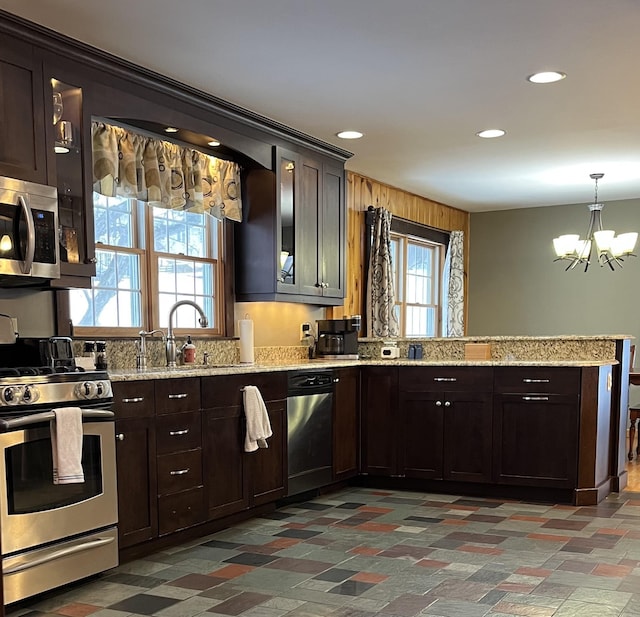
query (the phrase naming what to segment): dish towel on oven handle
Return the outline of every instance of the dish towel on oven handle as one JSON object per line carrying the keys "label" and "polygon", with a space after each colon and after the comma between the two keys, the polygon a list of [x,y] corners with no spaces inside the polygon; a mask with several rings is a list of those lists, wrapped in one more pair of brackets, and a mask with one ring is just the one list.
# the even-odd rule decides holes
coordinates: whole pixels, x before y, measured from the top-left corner
{"label": "dish towel on oven handle", "polygon": [[245,452],[252,452],[258,450],[258,448],[269,448],[266,439],[272,436],[272,431],[266,407],[259,389],[255,386],[245,386],[243,389],[243,400],[246,419]]}
{"label": "dish towel on oven handle", "polygon": [[65,407],[54,409],[55,419],[50,422],[52,450],[53,470],[53,484],[61,484],[84,483],[84,474],[81,462],[83,439],[82,410],[78,407]]}

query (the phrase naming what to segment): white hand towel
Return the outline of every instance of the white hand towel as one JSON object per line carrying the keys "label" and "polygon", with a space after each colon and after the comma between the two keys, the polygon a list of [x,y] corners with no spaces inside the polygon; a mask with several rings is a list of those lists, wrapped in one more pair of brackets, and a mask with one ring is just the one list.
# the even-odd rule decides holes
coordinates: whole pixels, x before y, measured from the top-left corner
{"label": "white hand towel", "polygon": [[272,436],[272,431],[267,411],[261,394],[259,390],[256,386],[245,386],[243,394],[244,409],[246,419],[245,452],[251,452],[256,451],[259,447],[264,448],[268,447],[266,439]]}
{"label": "white hand towel", "polygon": [[52,447],[53,471],[53,484],[84,483],[84,475],[81,462],[83,439],[82,410],[78,407],[66,407],[53,410],[56,418],[50,422],[50,427]]}

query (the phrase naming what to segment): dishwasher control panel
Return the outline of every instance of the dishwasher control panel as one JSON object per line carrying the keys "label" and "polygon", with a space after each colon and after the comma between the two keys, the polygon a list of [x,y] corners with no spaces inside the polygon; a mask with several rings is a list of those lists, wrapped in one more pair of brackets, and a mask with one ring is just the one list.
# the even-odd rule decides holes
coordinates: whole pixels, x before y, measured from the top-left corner
{"label": "dishwasher control panel", "polygon": [[332,392],[334,380],[333,377],[333,371],[329,370],[323,370],[319,371],[293,371],[288,374],[288,396],[303,394],[308,394],[316,392]]}

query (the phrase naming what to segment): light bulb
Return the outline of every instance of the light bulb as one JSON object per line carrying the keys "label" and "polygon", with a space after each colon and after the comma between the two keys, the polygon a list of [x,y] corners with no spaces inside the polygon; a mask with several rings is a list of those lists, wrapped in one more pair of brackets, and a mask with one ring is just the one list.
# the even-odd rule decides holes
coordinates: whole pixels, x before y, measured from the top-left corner
{"label": "light bulb", "polygon": [[3,252],[7,252],[11,250],[12,250],[13,246],[12,240],[10,236],[8,234],[4,234],[0,239],[0,251]]}

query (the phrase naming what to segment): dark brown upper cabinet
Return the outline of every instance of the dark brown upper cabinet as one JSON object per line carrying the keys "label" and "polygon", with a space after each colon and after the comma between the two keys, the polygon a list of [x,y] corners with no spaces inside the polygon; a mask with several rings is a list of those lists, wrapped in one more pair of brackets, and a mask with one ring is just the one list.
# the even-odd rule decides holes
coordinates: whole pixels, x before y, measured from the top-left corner
{"label": "dark brown upper cabinet", "polygon": [[236,230],[236,298],[241,301],[262,300],[277,300],[325,305],[339,305],[344,297],[345,243],[344,163],[308,153],[301,153],[275,147],[273,170],[249,170],[245,184],[246,219]]}
{"label": "dark brown upper cabinet", "polygon": [[1,34],[0,39],[0,175],[41,184],[51,184],[47,161],[47,153],[45,119],[46,111],[51,109],[51,105],[45,106],[43,83],[42,59],[38,48],[9,35]]}

